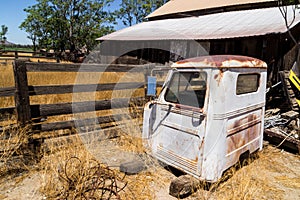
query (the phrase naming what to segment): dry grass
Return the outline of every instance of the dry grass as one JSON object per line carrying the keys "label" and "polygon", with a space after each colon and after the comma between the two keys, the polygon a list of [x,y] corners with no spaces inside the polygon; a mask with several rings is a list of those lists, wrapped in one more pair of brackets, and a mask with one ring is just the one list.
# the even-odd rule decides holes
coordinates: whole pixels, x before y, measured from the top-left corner
{"label": "dry grass", "polygon": [[14,77],[13,73],[12,62],[8,62],[7,64],[0,64],[0,87],[13,87],[14,85],[14,80],[13,76]]}
{"label": "dry grass", "polygon": [[0,160],[5,163],[4,164],[8,162],[13,156],[14,155],[21,155],[24,153],[21,148],[26,145],[28,144],[28,136],[27,132],[29,127],[26,127],[21,129],[14,127],[13,127],[8,130],[4,129],[0,134],[1,142],[0,140],[1,152]]}
{"label": "dry grass", "polygon": [[[262,172],[262,168],[267,168],[270,164],[267,160],[274,152],[273,150],[267,151],[260,153],[260,158],[250,161],[250,164],[243,166],[244,167],[239,166],[232,168],[228,171],[230,177],[228,180],[226,176],[222,177],[227,180],[220,180],[220,182],[211,186],[209,190],[202,190],[208,185],[202,185],[196,193],[192,195],[189,199],[222,199],[226,200],[231,199],[242,199],[246,200],[255,199],[284,199],[283,197],[284,191],[274,186],[268,174],[266,174],[267,170]],[[164,169],[159,165],[150,157],[148,157],[148,169],[136,175],[126,176],[122,181],[123,184],[127,184],[124,190],[120,194],[122,198],[120,199],[159,199],[160,192],[158,191],[163,190],[167,191],[168,186],[174,175]],[[89,170],[85,168],[93,159],[94,154],[92,154],[80,145],[63,145],[68,148],[51,155],[47,158],[50,165],[42,174],[48,175],[51,174],[56,176],[49,177],[43,181],[45,183],[50,180],[54,181],[59,181],[57,173],[60,171],[62,165],[71,157],[80,157],[82,163],[86,163],[84,170]],[[142,141],[130,136],[123,136],[121,132],[121,137],[114,140],[112,143],[118,147],[121,151],[129,153],[135,152],[141,154],[145,152]],[[295,178],[294,182],[287,182],[292,179],[287,179],[279,175],[277,178],[290,186],[296,188],[298,186]],[[44,194],[49,194],[54,185],[48,185],[46,184],[44,190]],[[124,174],[118,171],[116,167],[112,169],[117,177],[124,177]],[[101,154],[109,153],[103,148]],[[42,164],[43,168],[48,164]],[[101,159],[97,161],[101,163]],[[55,185],[60,185],[57,182]]]}
{"label": "dry grass", "polygon": [[[63,145],[63,150],[51,152],[50,154],[44,156],[40,164],[42,170],[43,184],[40,191],[45,194],[50,199],[67,199],[82,198],[85,196],[89,198],[93,197],[98,199],[103,198],[109,198],[105,195],[112,195],[112,197],[117,197],[127,183],[123,183],[123,179],[117,176],[116,172],[110,169],[93,158],[93,157],[89,152],[84,150],[84,145],[80,143],[79,137],[77,142],[72,142],[72,146],[67,140]],[[121,186],[115,185],[117,182],[122,184]],[[47,148],[53,151],[53,148],[49,147]],[[58,147],[54,147],[55,150]]]}
{"label": "dry grass", "polygon": [[[132,176],[126,176],[116,168],[103,163],[107,162],[107,160],[102,160],[86,146],[91,144],[83,144],[82,139],[78,136],[71,139],[73,140],[67,139],[59,142],[62,148],[58,148],[57,143],[51,144],[51,142],[47,144],[48,151],[44,155],[40,165],[42,169],[43,184],[40,191],[50,199],[65,199],[67,195],[69,200],[74,198],[72,197],[83,197],[84,191],[90,190],[94,192],[92,193],[85,194],[91,198],[101,199],[100,196],[104,199],[154,199],[154,196],[149,189],[155,179],[153,172],[149,171]],[[96,142],[98,147],[97,152],[102,154],[110,154],[108,147],[119,152],[131,153],[144,152],[143,148],[139,140],[136,145],[134,141],[138,141],[129,136],[123,137],[112,140],[110,140],[110,146],[105,146],[106,141]],[[114,195],[110,198],[100,195],[107,195],[111,193],[101,194],[104,184],[107,190],[107,188],[115,189],[115,192],[119,195]],[[90,188],[96,184],[91,182],[97,180],[101,188]],[[105,185],[99,178],[106,177]],[[117,185],[112,186],[113,182]],[[113,157],[110,159],[119,159]],[[123,131],[118,134],[122,135]]]}
{"label": "dry grass", "polygon": [[[83,143],[84,140],[78,135],[70,137],[65,137],[58,140],[47,140],[43,145],[40,152],[42,158],[38,164],[33,168],[24,159],[20,161],[16,162],[10,154],[3,154],[1,159],[6,161],[6,168],[2,168],[0,186],[7,177],[6,173],[12,174],[12,168],[7,167],[14,165],[14,174],[26,170],[30,173],[38,173],[40,177],[40,193],[48,199],[76,199],[83,198],[84,195],[89,198],[126,199],[172,199],[168,194],[168,188],[171,181],[175,176],[157,163],[151,156],[147,155],[142,141],[138,135],[141,134],[138,127],[139,121],[135,125],[132,121],[122,126],[118,133],[119,137],[112,139],[106,139],[98,140],[96,137],[91,139],[88,143]],[[246,163],[238,165],[229,169],[219,182],[211,185],[206,183],[201,183],[197,191],[186,199],[222,199],[226,200],[233,199],[241,199],[245,200],[256,199],[286,199],[288,188],[297,192],[300,184],[299,179],[299,156],[293,156],[266,145],[264,150],[258,153],[258,157],[246,161]],[[118,165],[112,165],[111,163],[121,162],[124,157],[131,154],[143,156],[147,169],[135,175],[126,175],[119,171]],[[8,140],[11,145],[17,145],[14,149],[22,149],[20,144],[27,145],[28,141],[24,130],[20,130],[16,135]],[[18,177],[17,181],[23,181]],[[105,188],[105,193],[101,190]],[[47,134],[56,134],[51,132]],[[105,195],[111,195],[111,198]],[[298,171],[294,169],[298,167]]]}

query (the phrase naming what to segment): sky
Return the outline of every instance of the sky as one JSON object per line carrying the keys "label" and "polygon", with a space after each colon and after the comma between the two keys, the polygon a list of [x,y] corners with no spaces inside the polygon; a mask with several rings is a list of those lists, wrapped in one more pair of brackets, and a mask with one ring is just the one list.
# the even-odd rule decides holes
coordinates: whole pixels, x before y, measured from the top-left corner
{"label": "sky", "polygon": [[27,36],[26,32],[22,31],[18,28],[23,21],[26,17],[26,12],[22,11],[29,6],[33,5],[37,2],[34,0],[0,0],[1,4],[0,9],[0,26],[4,25],[8,27],[8,31],[6,36],[8,41],[11,42],[18,44],[31,44],[31,40],[28,39]]}
{"label": "sky", "polygon": [[[27,39],[28,34],[26,32],[19,29],[20,24],[26,19],[27,13],[23,10],[26,8],[35,4],[36,4],[36,0],[0,0],[1,4],[0,9],[0,26],[4,25],[8,27],[8,31],[6,35],[7,39],[7,41],[17,44],[32,44],[31,40]],[[119,4],[119,0],[115,0],[112,4],[112,8],[116,8]],[[123,28],[121,24],[117,25],[116,29],[118,29]]]}

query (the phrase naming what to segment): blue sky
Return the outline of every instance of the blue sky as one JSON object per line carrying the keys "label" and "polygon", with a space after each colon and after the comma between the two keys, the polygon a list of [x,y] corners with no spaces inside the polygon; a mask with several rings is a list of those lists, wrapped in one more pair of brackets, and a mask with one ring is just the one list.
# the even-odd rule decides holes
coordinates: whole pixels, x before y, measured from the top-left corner
{"label": "blue sky", "polygon": [[[27,38],[27,33],[19,29],[20,24],[23,22],[26,17],[27,14],[23,10],[29,6],[36,4],[36,0],[1,0],[0,13],[0,26],[5,24],[8,28],[8,32],[6,36],[8,41],[11,42],[18,44],[32,44],[30,39]],[[118,6],[120,1],[121,0],[115,0],[112,4],[112,8],[114,8]],[[120,25],[115,28],[118,29],[123,26]]]}
{"label": "blue sky", "polygon": [[19,26],[26,17],[26,12],[23,11],[24,8],[26,8],[31,5],[33,5],[37,2],[34,0],[1,0],[0,15],[0,26],[5,24],[8,28],[8,32],[6,36],[8,41],[19,44],[31,44],[31,42],[28,38],[27,40],[27,36],[26,32],[22,31],[18,28]]}

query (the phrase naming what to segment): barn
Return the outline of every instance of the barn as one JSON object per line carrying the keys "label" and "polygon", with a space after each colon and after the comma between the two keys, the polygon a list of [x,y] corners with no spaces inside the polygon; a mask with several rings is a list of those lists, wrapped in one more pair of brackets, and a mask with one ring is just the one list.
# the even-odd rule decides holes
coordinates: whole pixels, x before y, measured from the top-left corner
{"label": "barn", "polygon": [[170,1],[149,15],[148,21],[123,29],[97,39],[101,42],[101,53],[103,57],[103,62],[111,62],[117,57],[127,55],[134,56],[141,60],[148,61],[154,63],[168,63],[191,57],[204,55],[231,54],[243,55],[255,57],[265,61],[268,65],[269,81],[275,82],[276,76],[271,76],[281,70],[289,69],[295,60],[297,52],[296,43],[299,39],[300,33],[300,14],[295,5],[278,6],[277,1],[268,1],[258,0],[254,1],[244,0],[238,2],[230,0],[222,1],[199,1],[193,0],[187,1],[179,0]]}

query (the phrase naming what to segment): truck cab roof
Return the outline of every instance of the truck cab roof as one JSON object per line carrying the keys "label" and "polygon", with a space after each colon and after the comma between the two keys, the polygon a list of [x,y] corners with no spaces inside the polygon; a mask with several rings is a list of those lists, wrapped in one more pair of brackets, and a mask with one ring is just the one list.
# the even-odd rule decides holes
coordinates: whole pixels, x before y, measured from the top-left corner
{"label": "truck cab roof", "polygon": [[264,62],[258,59],[250,57],[245,56],[229,55],[213,55],[211,56],[204,56],[192,58],[176,62],[170,67],[175,68],[267,68],[267,64]]}

